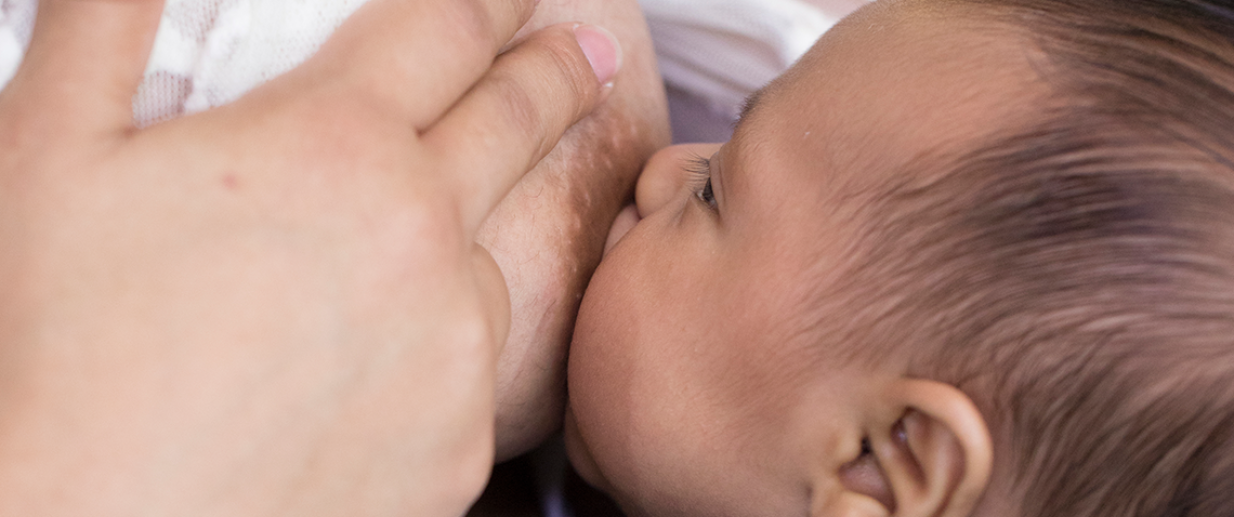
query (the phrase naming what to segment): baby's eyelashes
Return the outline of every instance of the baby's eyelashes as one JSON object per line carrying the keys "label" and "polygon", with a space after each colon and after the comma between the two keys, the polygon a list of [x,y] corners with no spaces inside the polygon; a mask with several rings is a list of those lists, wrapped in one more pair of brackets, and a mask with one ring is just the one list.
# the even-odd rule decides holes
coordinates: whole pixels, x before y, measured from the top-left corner
{"label": "baby's eyelashes", "polygon": [[712,184],[712,180],[708,178],[704,187],[696,195],[700,200],[708,204],[708,206],[714,209],[718,206],[714,194]]}
{"label": "baby's eyelashes", "polygon": [[696,197],[710,208],[715,210],[718,204],[714,193],[711,175],[711,159],[700,156],[695,156],[688,160],[686,168],[693,177],[691,183],[693,192]]}

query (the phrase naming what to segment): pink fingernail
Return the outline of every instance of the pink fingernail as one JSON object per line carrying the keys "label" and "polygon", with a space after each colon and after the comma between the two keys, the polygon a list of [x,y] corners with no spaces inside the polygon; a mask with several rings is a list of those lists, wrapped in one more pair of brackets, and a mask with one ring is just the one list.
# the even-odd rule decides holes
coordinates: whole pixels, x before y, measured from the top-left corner
{"label": "pink fingernail", "polygon": [[578,25],[574,30],[576,38],[601,84],[608,84],[620,69],[622,62],[622,48],[613,34],[602,27],[591,25]]}

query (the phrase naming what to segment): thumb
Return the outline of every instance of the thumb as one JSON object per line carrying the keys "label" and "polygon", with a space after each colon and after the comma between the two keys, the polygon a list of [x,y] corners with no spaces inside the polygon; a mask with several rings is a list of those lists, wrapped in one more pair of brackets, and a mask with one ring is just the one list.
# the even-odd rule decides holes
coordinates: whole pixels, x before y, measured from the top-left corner
{"label": "thumb", "polygon": [[12,104],[32,115],[26,119],[40,121],[58,134],[121,131],[131,127],[131,100],[142,77],[163,8],[163,0],[41,0],[29,50],[7,93]]}

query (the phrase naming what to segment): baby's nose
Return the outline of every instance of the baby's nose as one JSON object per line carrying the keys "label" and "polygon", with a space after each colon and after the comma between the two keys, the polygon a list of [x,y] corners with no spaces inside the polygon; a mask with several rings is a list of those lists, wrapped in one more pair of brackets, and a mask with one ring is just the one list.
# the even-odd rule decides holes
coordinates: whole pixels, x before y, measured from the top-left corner
{"label": "baby's nose", "polygon": [[702,158],[708,158],[718,152],[722,144],[686,144],[668,147],[654,154],[649,160],[639,178],[636,190],[636,203],[640,217],[645,218],[667,206],[685,194],[685,188],[693,174],[690,161]]}

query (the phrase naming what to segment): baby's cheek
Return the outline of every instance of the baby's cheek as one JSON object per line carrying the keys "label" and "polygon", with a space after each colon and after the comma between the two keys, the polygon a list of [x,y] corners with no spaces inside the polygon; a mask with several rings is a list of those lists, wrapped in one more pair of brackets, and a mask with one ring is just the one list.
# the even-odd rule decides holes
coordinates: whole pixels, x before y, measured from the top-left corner
{"label": "baby's cheek", "polygon": [[611,488],[602,475],[591,454],[579,433],[577,422],[570,407],[567,405],[563,427],[564,442],[569,460],[577,473],[590,485],[602,491],[610,492]]}

